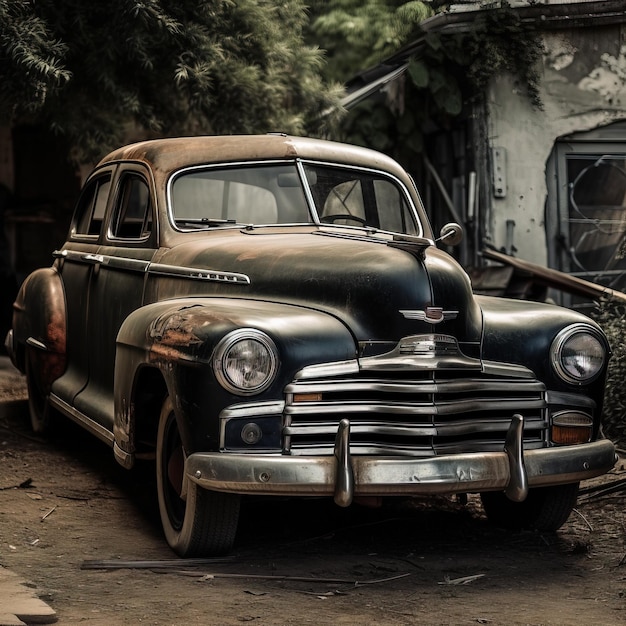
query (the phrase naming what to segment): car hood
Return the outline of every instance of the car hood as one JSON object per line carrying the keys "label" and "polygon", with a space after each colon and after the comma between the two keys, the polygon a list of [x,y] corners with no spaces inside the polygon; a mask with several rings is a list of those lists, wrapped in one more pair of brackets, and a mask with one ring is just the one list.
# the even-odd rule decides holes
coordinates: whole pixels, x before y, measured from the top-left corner
{"label": "car hood", "polygon": [[288,233],[256,229],[249,231],[211,233],[164,251],[157,260],[163,265],[241,274],[249,277],[249,284],[202,281],[183,281],[163,278],[158,283],[156,299],[184,295],[228,295],[288,303],[324,311],[343,320],[359,342],[394,342],[406,336],[435,333],[454,336],[462,344],[479,344],[482,326],[481,311],[472,293],[469,277],[454,259],[424,239],[411,242],[392,242],[376,238],[330,231],[315,231]]}

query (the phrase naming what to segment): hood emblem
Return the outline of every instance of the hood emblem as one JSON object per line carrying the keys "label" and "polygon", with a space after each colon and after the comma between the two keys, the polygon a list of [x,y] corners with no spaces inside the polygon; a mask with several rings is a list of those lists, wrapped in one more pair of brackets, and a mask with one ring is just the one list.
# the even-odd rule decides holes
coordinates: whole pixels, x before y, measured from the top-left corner
{"label": "hood emblem", "polygon": [[400,313],[407,319],[422,321],[432,324],[438,324],[446,320],[456,319],[458,315],[459,311],[450,310],[446,311],[439,307],[426,307],[426,310],[400,310]]}

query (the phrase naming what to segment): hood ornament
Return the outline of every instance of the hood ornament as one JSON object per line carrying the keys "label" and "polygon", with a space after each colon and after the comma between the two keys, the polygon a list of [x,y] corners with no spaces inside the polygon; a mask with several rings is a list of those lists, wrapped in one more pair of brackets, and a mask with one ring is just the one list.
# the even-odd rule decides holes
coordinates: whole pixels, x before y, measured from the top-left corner
{"label": "hood ornament", "polygon": [[426,310],[400,310],[400,313],[407,319],[422,321],[432,324],[438,324],[444,321],[457,318],[459,311],[451,310],[444,310],[440,307],[426,307]]}

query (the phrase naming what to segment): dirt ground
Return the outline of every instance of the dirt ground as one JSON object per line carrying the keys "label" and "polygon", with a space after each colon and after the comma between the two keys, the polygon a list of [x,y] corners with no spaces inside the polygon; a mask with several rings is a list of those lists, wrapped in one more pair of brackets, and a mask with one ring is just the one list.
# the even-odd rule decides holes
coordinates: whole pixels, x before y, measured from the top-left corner
{"label": "dirt ground", "polygon": [[[580,497],[577,509],[559,534],[511,533],[488,526],[475,496],[465,506],[455,499],[441,498],[398,503],[378,510],[356,508],[342,510],[325,501],[248,501],[243,509],[238,540],[232,555],[227,561],[198,563],[176,560],[161,535],[150,465],[129,473],[116,464],[110,449],[68,423],[50,441],[35,437],[29,429],[26,409],[0,416],[0,564],[27,580],[58,614],[58,624],[120,625],[239,624],[248,622],[266,625],[336,624],[381,625],[421,624],[592,625],[626,623],[626,593],[625,488],[618,482],[626,477],[626,460],[619,462],[611,476],[582,485],[595,490]],[[19,376],[8,393],[14,399],[24,392]],[[598,485],[614,487],[613,493],[597,492]]]}

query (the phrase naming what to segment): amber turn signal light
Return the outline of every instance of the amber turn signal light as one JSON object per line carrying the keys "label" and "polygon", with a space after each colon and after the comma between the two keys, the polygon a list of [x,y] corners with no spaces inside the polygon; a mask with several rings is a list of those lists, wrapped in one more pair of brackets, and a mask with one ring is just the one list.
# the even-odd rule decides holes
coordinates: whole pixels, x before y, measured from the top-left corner
{"label": "amber turn signal light", "polygon": [[568,445],[586,443],[591,440],[593,421],[589,415],[576,412],[564,412],[555,415],[552,420],[551,439],[553,443],[560,445]]}
{"label": "amber turn signal light", "polygon": [[298,393],[293,395],[293,402],[295,403],[314,402],[318,402],[322,401],[322,393]]}

